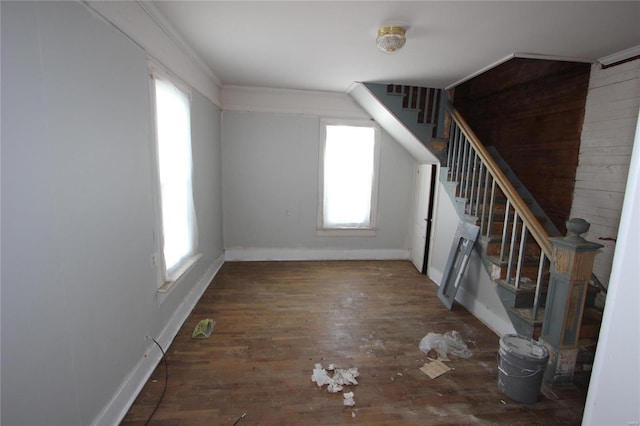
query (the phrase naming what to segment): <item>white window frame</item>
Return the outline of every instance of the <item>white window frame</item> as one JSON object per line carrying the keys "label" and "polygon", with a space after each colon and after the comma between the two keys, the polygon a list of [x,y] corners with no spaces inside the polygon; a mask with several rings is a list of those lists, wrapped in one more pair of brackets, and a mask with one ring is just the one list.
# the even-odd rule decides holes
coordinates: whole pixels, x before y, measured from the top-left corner
{"label": "white window frame", "polygon": [[[191,88],[153,61],[149,59],[152,127],[152,155],[154,159],[153,165],[154,179],[154,200],[156,215],[155,237],[157,254],[152,255],[152,263],[157,267],[158,279],[158,293],[163,294],[162,301],[166,296],[194,265],[202,255],[198,251],[198,242],[197,219],[195,219],[193,241],[193,250],[186,256],[180,260],[176,266],[169,271],[166,266],[164,251],[164,233],[162,203],[162,192],[160,178],[160,170],[159,157],[156,97],[156,79],[171,83],[178,90],[186,95],[189,101],[189,109],[191,109]],[[191,190],[193,198],[193,146],[190,134],[192,173]],[[191,111],[189,112],[191,122]]]}
{"label": "white window frame", "polygon": [[[318,196],[317,236],[376,236],[377,227],[378,192],[380,153],[380,128],[375,122],[368,120],[356,120],[324,118],[320,120],[320,144],[319,167]],[[330,227],[324,226],[324,167],[326,146],[327,130],[327,126],[342,126],[365,127],[374,129],[374,153],[373,176],[371,188],[371,197],[369,226],[364,227],[362,226],[357,227],[353,226]]]}

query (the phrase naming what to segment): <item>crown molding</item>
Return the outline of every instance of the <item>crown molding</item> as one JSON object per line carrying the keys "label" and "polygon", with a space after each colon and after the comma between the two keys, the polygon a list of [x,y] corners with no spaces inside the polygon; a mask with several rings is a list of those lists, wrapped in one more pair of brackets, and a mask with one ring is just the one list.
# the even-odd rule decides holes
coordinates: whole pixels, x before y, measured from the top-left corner
{"label": "crown molding", "polygon": [[258,87],[225,85],[222,90],[223,111],[257,112],[314,116],[321,117],[351,118],[358,119],[369,119],[370,117],[351,97],[344,93],[338,92],[316,91]]}
{"label": "crown molding", "polygon": [[222,87],[222,83],[212,70],[206,63],[193,49],[175,29],[171,23],[166,19],[153,3],[146,1],[139,1],[137,2],[140,6],[149,16],[167,35],[175,44],[189,55],[196,65],[200,67],[202,71],[206,73],[216,85],[218,87]]}
{"label": "crown molding", "polygon": [[640,45],[638,45],[624,50],[598,59],[599,63],[605,66],[609,66],[613,64],[625,61],[640,56]]}
{"label": "crown molding", "polygon": [[597,62],[595,60],[587,58],[553,55],[549,55],[521,52],[515,52],[504,57],[478,70],[446,87],[445,90],[451,89],[469,80],[506,62],[514,58],[533,59],[555,61],[590,63],[592,64]]}
{"label": "crown molding", "polygon": [[159,13],[156,8],[146,2],[106,1],[84,1],[83,4],[98,17],[104,20],[142,49],[146,54],[207,98],[214,104],[221,108],[221,85],[218,78],[213,73]]}

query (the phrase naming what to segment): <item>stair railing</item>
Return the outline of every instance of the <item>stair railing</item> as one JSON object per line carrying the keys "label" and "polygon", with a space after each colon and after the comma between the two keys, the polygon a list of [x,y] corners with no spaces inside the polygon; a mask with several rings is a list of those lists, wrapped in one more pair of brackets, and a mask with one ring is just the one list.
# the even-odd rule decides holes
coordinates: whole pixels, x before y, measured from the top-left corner
{"label": "stair railing", "polygon": [[[530,286],[530,278],[522,275],[525,262],[539,256],[535,286],[534,304],[532,314],[533,320],[537,321],[546,262],[552,255],[552,247],[545,229],[532,213],[528,206],[463,118],[454,108],[450,107],[451,121],[451,129],[448,149],[447,164],[448,170],[447,177],[448,181],[457,183],[457,196],[466,199],[464,214],[473,217],[480,222],[480,234],[489,238],[495,235],[499,228],[494,219],[502,217],[503,223],[498,235],[502,236],[499,257],[499,262],[507,267],[505,281],[518,289],[522,286]],[[506,198],[504,213],[498,212],[497,197]]]}

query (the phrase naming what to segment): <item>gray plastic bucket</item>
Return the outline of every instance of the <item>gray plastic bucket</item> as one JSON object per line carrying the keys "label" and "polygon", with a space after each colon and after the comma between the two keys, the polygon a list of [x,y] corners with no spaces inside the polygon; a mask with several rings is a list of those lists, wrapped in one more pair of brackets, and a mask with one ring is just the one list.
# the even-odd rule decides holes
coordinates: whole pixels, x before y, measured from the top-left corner
{"label": "gray plastic bucket", "polygon": [[515,334],[508,334],[500,338],[500,348],[498,352],[498,390],[515,401],[528,404],[537,402],[544,372],[549,356],[548,350],[541,344],[528,338]]}

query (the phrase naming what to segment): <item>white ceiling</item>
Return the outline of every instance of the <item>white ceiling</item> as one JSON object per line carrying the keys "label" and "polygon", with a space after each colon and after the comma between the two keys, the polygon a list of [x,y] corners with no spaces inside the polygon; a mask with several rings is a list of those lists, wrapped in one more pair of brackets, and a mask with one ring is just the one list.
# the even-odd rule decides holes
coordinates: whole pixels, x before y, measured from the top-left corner
{"label": "white ceiling", "polygon": [[[446,87],[514,53],[523,53],[595,59],[640,45],[640,1],[616,2],[606,1],[562,2],[516,1],[506,2],[408,1],[255,1],[156,1],[144,3],[153,11],[160,13],[208,66],[224,85],[251,86],[344,92],[353,81],[409,84],[436,87]],[[391,22],[408,27],[406,47],[394,54],[386,54],[376,48],[375,40],[378,27]]]}

